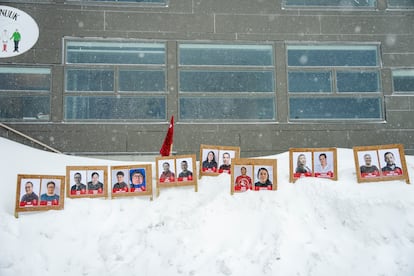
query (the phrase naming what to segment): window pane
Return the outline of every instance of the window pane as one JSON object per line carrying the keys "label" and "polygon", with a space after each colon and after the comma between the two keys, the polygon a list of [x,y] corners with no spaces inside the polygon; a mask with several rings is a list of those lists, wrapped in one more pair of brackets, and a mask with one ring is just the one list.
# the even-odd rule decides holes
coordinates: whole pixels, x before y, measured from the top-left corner
{"label": "window pane", "polygon": [[379,85],[379,72],[337,72],[337,88],[338,92],[380,92]]}
{"label": "window pane", "polygon": [[152,92],[161,91],[159,92],[165,91],[165,72],[161,70],[157,71],[133,70],[121,70],[119,73],[119,90],[122,91],[154,91]]}
{"label": "window pane", "polygon": [[222,97],[216,98],[182,97],[180,100],[180,119],[187,120],[197,119],[204,120],[241,120],[250,119],[255,120],[259,119],[261,120],[265,119],[271,120],[275,118],[275,101],[274,97],[258,98],[228,98]]}
{"label": "window pane", "polygon": [[49,120],[50,108],[50,96],[24,96],[18,97],[14,96],[0,95],[0,118],[3,119],[26,120]]}
{"label": "window pane", "polygon": [[65,119],[76,119],[80,120],[97,119],[147,119],[166,119],[165,108],[166,110],[165,101],[165,97],[105,97],[93,96],[89,97],[71,96],[67,96],[65,104]]}
{"label": "window pane", "polygon": [[123,64],[165,64],[165,45],[162,43],[139,43],[117,42],[84,42],[68,41],[66,48],[66,63],[76,63]]}
{"label": "window pane", "polygon": [[224,45],[202,44],[182,44],[179,46],[180,56],[180,65],[216,65],[261,66],[269,66],[273,65],[273,50],[271,45]]}
{"label": "window pane", "polygon": [[301,45],[290,45],[288,48],[288,65],[291,66],[378,66],[377,50],[377,46],[364,46],[366,45],[358,46],[324,45],[315,45],[311,46]]}
{"label": "window pane", "polygon": [[66,91],[105,91],[114,92],[114,73],[112,70],[94,69],[68,69],[66,72]]}
{"label": "window pane", "polygon": [[332,92],[331,81],[331,72],[315,71],[313,72],[288,72],[288,82],[289,92]]}
{"label": "window pane", "polygon": [[271,71],[180,71],[180,91],[189,92],[274,92],[274,73]]}
{"label": "window pane", "polygon": [[392,72],[393,78],[393,82],[394,92],[414,92],[414,70],[395,70]]}
{"label": "window pane", "polygon": [[4,67],[0,67],[0,90],[11,91],[28,91],[32,92],[37,91],[50,92],[51,79],[50,76],[50,69],[46,68],[22,68]]}
{"label": "window pane", "polygon": [[391,8],[414,8],[414,1],[412,0],[388,0],[388,6]]}
{"label": "window pane", "polygon": [[296,6],[322,6],[333,7],[331,6],[338,7],[375,7],[377,1],[373,0],[357,0],[359,1],[353,0],[285,0],[286,5],[291,6],[289,5]]}
{"label": "window pane", "polygon": [[17,3],[15,2],[24,3],[37,3],[35,4],[44,3],[50,3],[55,0],[4,0],[1,2],[8,2]]}
{"label": "window pane", "polygon": [[366,119],[383,119],[382,110],[382,102],[381,98],[345,98],[341,97],[335,98],[298,98],[290,98],[289,102],[290,112],[290,119]]}
{"label": "window pane", "polygon": [[[166,3],[166,0],[84,0],[82,1],[99,2],[124,2],[141,3]],[[71,0],[73,1],[75,0]]]}

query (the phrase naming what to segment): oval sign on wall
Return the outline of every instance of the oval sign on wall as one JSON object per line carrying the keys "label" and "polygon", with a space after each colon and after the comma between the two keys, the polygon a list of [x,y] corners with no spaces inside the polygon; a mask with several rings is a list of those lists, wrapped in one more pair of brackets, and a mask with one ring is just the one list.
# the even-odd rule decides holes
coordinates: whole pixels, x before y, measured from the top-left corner
{"label": "oval sign on wall", "polygon": [[13,57],[21,54],[27,51],[33,47],[37,41],[39,36],[39,29],[37,24],[31,16],[20,10],[12,7],[0,5],[0,58]]}

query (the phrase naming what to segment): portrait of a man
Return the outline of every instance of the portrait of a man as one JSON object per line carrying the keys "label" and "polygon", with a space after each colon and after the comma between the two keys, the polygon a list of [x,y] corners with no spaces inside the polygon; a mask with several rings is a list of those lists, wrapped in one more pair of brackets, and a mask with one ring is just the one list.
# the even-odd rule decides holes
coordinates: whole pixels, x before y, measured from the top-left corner
{"label": "portrait of a man", "polygon": [[193,165],[191,157],[187,159],[176,159],[177,167],[180,167],[177,181],[188,181],[193,179],[193,174],[192,169],[191,169]]}
{"label": "portrait of a man", "polygon": [[235,153],[233,152],[235,151],[221,150],[219,153],[220,158],[219,161],[220,166],[219,167],[219,173],[226,173],[230,174],[231,172],[231,158],[233,158]]}
{"label": "portrait of a man", "polygon": [[115,179],[113,179],[113,182],[115,181],[115,184],[113,185],[112,192],[115,193],[121,193],[128,192],[129,190],[128,185],[126,182],[128,177],[128,173],[124,170],[113,170],[112,172],[113,178],[114,178],[115,175]]}
{"label": "portrait of a man", "polygon": [[130,184],[130,191],[133,192],[142,192],[146,191],[146,173],[145,169],[141,168],[135,168],[130,171],[130,177],[131,175]]}
{"label": "portrait of a man", "polygon": [[330,178],[334,176],[334,161],[335,163],[333,152],[328,151],[324,151],[322,152],[314,152],[314,167],[315,177],[325,177]]}
{"label": "portrait of a man", "polygon": [[59,196],[60,192],[59,193],[60,187],[60,180],[44,180],[41,182],[46,182],[46,184],[42,183],[42,193],[40,197],[40,205],[59,205],[60,195]]}
{"label": "portrait of a man", "polygon": [[402,175],[403,171],[399,165],[400,161],[399,155],[397,150],[389,149],[391,150],[386,150],[380,151],[380,155],[381,153],[383,157],[383,165],[381,169],[383,175],[386,176],[395,176]]}
{"label": "portrait of a man", "polygon": [[24,188],[20,190],[23,192],[24,191],[23,195],[21,197],[20,202],[20,206],[30,207],[39,205],[39,195],[38,197],[39,191],[39,181],[36,179],[32,180],[23,180],[21,186]]}
{"label": "portrait of a man", "polygon": [[175,180],[175,175],[174,160],[160,160],[158,165],[160,169],[161,173],[159,176],[160,183],[161,182],[174,182]]}
{"label": "portrait of a man", "polygon": [[380,176],[380,171],[378,167],[378,155],[376,151],[363,151],[365,152],[360,152],[358,153],[359,157],[359,164],[361,164],[359,170],[360,168],[361,177],[376,177]]}
{"label": "portrait of a man", "polygon": [[71,171],[72,179],[72,185],[70,191],[71,195],[81,195],[86,194],[87,187],[86,186],[83,182],[84,176],[87,173],[84,171]]}
{"label": "portrait of a man", "polygon": [[235,173],[236,176],[234,186],[234,190],[237,191],[242,192],[253,189],[252,173],[253,169],[251,165],[239,165],[235,166],[235,171],[239,171],[239,175]]}

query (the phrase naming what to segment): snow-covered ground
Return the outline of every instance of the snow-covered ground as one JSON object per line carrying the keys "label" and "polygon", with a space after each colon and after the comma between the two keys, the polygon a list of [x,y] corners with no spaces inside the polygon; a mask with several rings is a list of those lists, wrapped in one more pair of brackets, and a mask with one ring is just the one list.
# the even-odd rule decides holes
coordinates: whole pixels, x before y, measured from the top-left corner
{"label": "snow-covered ground", "polygon": [[[198,275],[296,275],[347,275],[401,275],[414,276],[414,186],[401,181],[392,181],[358,184],[356,180],[355,168],[352,149],[338,149],[338,181],[314,178],[300,179],[295,184],[289,183],[289,152],[265,157],[278,159],[278,191],[250,191],[230,196],[230,175],[221,175],[217,177],[204,176],[199,181],[199,192],[194,192],[194,187],[181,187],[161,190],[160,196],[152,201],[147,197],[129,197],[113,199],[87,198],[76,199],[66,198],[64,210],[20,213],[17,219],[14,215],[16,192],[17,174],[33,174],[66,175],[66,166],[129,164],[125,162],[67,156],[41,151],[0,138],[2,187],[0,195],[0,276],[28,275],[32,276],[59,275]],[[414,182],[414,156],[406,156],[410,180]]]}

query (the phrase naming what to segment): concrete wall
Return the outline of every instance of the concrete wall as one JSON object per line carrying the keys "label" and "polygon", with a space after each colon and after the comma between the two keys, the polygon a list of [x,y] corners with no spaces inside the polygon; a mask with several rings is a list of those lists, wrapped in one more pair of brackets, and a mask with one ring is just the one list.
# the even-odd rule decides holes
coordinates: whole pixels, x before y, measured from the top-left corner
{"label": "concrete wall", "polygon": [[[168,126],[169,116],[176,115],[174,151],[179,154],[198,153],[200,144],[240,146],[242,157],[268,155],[286,151],[291,147],[341,147],[350,148],[354,146],[403,143],[407,154],[414,154],[414,95],[396,95],[392,93],[391,68],[414,67],[414,12],[409,10],[387,11],[385,0],[378,0],[377,9],[342,10],[282,9],[280,0],[190,0],[170,1],[168,7],[131,6],[70,4],[62,0],[56,0],[45,4],[4,3],[10,6],[20,9],[32,16],[39,26],[40,32],[39,40],[33,49],[17,57],[0,60],[0,64],[33,64],[50,65],[52,69],[52,112],[51,121],[42,123],[6,122],[12,127],[61,151],[78,154],[99,152],[124,153],[158,153]],[[72,123],[63,121],[63,107],[64,73],[62,60],[63,50],[63,37],[87,37],[126,38],[150,40],[164,40],[168,42],[169,53],[173,53],[177,42],[185,41],[228,42],[269,42],[275,44],[276,64],[277,118],[275,122],[255,124],[235,123],[219,123],[201,124],[180,122],[178,115],[177,75],[176,64],[168,64],[168,73],[167,120],[159,123]],[[285,43],[290,41],[335,42],[380,42],[382,66],[381,71],[385,110],[385,122],[332,122],[294,123],[288,122],[288,108]],[[24,140],[5,130],[0,128],[1,135],[16,140]],[[170,55],[169,62],[176,62],[176,57]]]}

